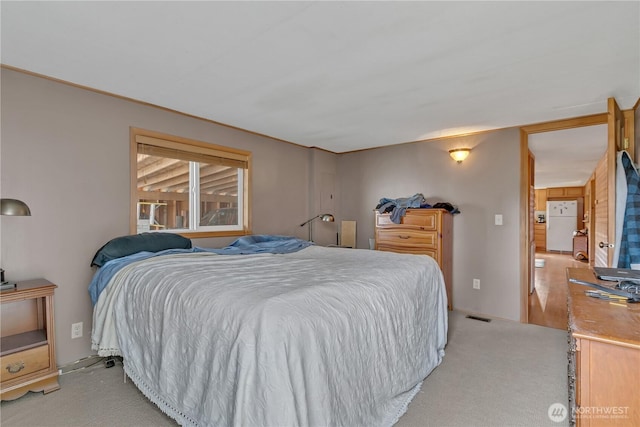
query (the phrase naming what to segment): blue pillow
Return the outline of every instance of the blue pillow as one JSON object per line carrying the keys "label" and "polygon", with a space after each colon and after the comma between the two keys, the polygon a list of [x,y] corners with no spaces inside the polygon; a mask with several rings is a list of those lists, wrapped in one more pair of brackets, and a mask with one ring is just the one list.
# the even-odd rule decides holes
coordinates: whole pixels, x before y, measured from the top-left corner
{"label": "blue pillow", "polygon": [[168,249],[189,249],[193,246],[191,240],[177,234],[169,233],[156,232],[152,233],[143,233],[135,235],[128,235],[112,239],[97,251],[90,265],[94,266],[102,267],[106,262],[142,251],[153,252],[157,252]]}

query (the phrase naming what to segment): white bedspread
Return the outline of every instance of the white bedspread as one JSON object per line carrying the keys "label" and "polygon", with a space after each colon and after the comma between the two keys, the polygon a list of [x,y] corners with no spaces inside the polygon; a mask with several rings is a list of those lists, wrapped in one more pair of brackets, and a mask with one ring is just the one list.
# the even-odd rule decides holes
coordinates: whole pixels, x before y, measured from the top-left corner
{"label": "white bedspread", "polygon": [[229,256],[200,253],[161,256],[132,264],[117,272],[95,306],[92,341],[99,354],[123,355],[126,373],[149,399],[182,425],[217,426],[388,426],[396,422],[424,379],[443,359],[447,330],[447,306],[443,277],[436,263],[428,256],[404,255],[387,252],[311,246],[293,254],[275,255],[270,254]]}

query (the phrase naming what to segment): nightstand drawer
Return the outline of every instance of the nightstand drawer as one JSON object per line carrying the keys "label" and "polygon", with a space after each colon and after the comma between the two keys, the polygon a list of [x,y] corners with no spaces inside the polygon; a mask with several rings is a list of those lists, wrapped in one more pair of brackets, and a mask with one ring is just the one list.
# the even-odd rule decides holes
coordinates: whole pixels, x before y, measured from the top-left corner
{"label": "nightstand drawer", "polygon": [[435,231],[421,231],[409,229],[379,229],[377,232],[377,242],[378,246],[391,246],[408,249],[414,248],[420,250],[427,248],[431,248],[436,249],[438,245],[438,233]]}
{"label": "nightstand drawer", "polygon": [[0,358],[0,365],[1,369],[0,378],[2,382],[17,378],[30,373],[49,368],[49,345],[43,345],[41,346],[4,356]]}

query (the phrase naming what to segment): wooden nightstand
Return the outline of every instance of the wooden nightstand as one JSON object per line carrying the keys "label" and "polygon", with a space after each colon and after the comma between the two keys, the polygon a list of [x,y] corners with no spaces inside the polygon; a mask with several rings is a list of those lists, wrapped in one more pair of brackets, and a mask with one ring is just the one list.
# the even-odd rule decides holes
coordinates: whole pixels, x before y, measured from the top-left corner
{"label": "wooden nightstand", "polygon": [[31,391],[48,393],[59,389],[57,365],[55,361],[54,308],[53,302],[54,290],[57,286],[43,279],[17,282],[17,288],[0,292],[0,321],[0,400],[13,400]]}

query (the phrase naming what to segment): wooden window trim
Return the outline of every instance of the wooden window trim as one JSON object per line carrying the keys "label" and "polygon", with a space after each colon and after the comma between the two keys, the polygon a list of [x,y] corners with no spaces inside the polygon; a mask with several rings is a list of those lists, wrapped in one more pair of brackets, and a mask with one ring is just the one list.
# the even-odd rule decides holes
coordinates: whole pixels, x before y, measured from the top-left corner
{"label": "wooden window trim", "polygon": [[229,159],[232,164],[240,166],[244,165],[245,172],[243,192],[243,203],[242,222],[243,226],[241,230],[201,231],[170,231],[188,238],[197,238],[220,237],[239,236],[252,234],[251,229],[251,207],[250,202],[252,166],[252,152],[214,144],[162,133],[145,129],[130,127],[130,207],[129,211],[130,221],[130,234],[137,234],[137,205],[138,201],[137,180],[137,156],[139,143],[146,144],[207,156],[218,157],[222,159]]}

